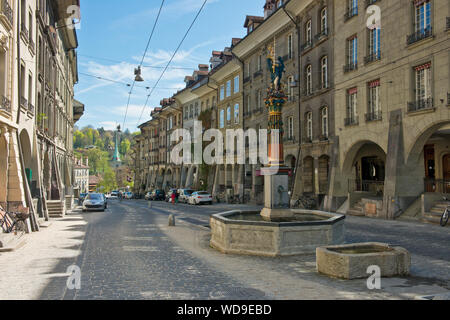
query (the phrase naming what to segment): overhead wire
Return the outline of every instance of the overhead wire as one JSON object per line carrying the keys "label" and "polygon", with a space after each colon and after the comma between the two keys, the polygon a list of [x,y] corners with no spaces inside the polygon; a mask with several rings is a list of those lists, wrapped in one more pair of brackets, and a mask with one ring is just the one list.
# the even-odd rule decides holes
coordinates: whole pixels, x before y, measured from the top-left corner
{"label": "overhead wire", "polygon": [[208,0],[204,0],[203,4],[202,5],[198,11],[194,19],[181,40],[178,46],[171,57],[159,78],[153,87],[150,93],[147,97],[146,101],[142,109],[141,115],[140,115],[137,126],[139,126],[139,124],[141,120],[148,103],[148,102],[154,91],[157,86],[167,70],[184,42],[195,23],[202,11],[206,4]]}

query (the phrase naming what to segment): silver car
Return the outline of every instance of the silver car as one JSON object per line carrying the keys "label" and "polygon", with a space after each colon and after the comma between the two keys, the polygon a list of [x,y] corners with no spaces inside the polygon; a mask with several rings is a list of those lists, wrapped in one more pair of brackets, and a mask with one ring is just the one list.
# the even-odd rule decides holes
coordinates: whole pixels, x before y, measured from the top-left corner
{"label": "silver car", "polygon": [[92,194],[88,194],[83,203],[83,204],[82,208],[83,212],[90,211],[102,211],[104,212],[107,208],[107,204],[105,196],[103,194],[95,193],[90,193]]}

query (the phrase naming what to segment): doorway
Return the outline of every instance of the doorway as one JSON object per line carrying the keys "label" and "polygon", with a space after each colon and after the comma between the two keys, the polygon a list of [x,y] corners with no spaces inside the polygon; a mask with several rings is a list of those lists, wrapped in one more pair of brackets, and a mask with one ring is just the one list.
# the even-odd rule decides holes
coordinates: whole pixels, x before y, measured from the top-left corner
{"label": "doorway", "polygon": [[448,154],[443,157],[443,170],[444,188],[445,188],[444,192],[446,193],[450,193],[450,154]]}

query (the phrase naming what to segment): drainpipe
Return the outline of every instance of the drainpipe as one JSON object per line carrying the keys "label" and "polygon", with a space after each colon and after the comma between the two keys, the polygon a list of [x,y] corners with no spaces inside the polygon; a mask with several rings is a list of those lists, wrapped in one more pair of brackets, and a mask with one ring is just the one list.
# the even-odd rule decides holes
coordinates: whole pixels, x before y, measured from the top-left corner
{"label": "drainpipe", "polygon": [[[242,179],[242,183],[243,185],[241,197],[244,198],[245,190],[245,174],[246,176],[245,163],[244,165],[243,176],[241,177]],[[232,51],[232,56],[238,61],[240,65],[242,70],[244,69],[244,62],[233,52]],[[244,89],[243,84],[241,89],[242,103],[242,108],[244,112],[245,108],[244,105],[245,103],[245,99],[243,93]],[[243,130],[245,127],[245,120],[244,113],[243,111],[242,114],[242,122]],[[245,147],[245,138],[244,140],[244,149]],[[245,152],[244,155],[245,157]]]}
{"label": "drainpipe", "polygon": [[[301,145],[302,137],[301,130],[302,126],[300,124],[298,127],[299,146],[298,151],[298,155],[296,160],[296,164],[294,177],[294,183],[292,192],[291,197],[291,202],[293,199],[298,174],[298,170],[300,162],[301,154]],[[301,90],[300,89],[301,66],[301,54],[299,49],[297,54],[298,74],[298,101],[299,105],[298,110],[299,114],[298,115],[299,122],[301,122],[301,115],[300,94]],[[290,20],[294,23],[296,31],[298,37],[300,37],[300,26],[291,15],[285,8],[286,4],[285,3],[282,7],[283,12],[288,16]],[[299,38],[296,42],[298,46],[300,42]]]}
{"label": "drainpipe", "polygon": [[20,115],[21,111],[20,106],[20,100],[22,92],[21,87],[21,79],[22,75],[21,75],[20,48],[20,33],[21,11],[21,1],[19,0],[17,2],[17,28],[16,41],[17,49],[17,69],[18,81],[17,79],[18,87],[18,106],[16,123],[19,125],[20,119]]}

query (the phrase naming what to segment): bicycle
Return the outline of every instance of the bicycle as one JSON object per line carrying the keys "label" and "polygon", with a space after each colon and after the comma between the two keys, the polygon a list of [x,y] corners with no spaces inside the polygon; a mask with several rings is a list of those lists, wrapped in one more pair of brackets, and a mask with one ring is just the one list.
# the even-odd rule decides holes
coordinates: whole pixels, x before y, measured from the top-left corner
{"label": "bicycle", "polygon": [[[447,205],[447,207],[444,211],[441,218],[440,223],[441,226],[444,227],[447,225],[449,219],[450,209],[450,205]],[[444,197],[443,201],[448,201],[448,199]]]}
{"label": "bicycle", "polygon": [[315,209],[317,204],[315,199],[311,197],[310,197],[305,196],[301,197],[296,201],[292,207],[294,209],[302,208],[307,210],[311,210]]}
{"label": "bicycle", "polygon": [[3,210],[0,210],[0,216],[3,216],[0,220],[0,225],[4,233],[11,233],[14,231],[25,231],[25,221],[30,217],[30,213],[23,213],[7,212]]}

